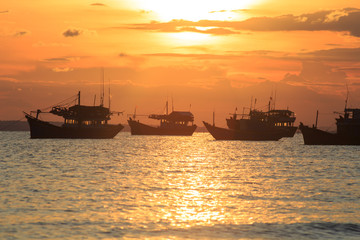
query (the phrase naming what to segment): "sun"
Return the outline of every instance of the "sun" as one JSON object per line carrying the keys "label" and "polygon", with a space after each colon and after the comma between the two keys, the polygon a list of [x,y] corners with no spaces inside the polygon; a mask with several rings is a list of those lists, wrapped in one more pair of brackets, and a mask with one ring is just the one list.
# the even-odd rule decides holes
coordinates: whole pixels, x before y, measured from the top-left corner
{"label": "sun", "polygon": [[258,3],[262,0],[223,0],[219,1],[209,0],[134,0],[137,7],[147,11],[153,12],[155,14],[159,21],[170,21],[173,19],[180,19],[192,21],[197,21],[206,19],[209,20],[232,20],[237,17],[238,13],[236,13],[236,10],[246,9]]}

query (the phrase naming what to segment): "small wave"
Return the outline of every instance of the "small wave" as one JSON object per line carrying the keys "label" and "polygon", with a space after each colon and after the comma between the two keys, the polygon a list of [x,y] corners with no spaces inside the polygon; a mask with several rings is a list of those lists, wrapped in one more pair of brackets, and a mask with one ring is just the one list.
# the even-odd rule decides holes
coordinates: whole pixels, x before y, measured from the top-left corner
{"label": "small wave", "polygon": [[[300,223],[288,224],[266,223],[244,224],[239,225],[227,224],[219,224],[212,226],[196,226],[189,228],[168,228],[160,230],[148,231],[141,230],[141,236],[154,237],[181,239],[187,238],[196,239],[286,239],[324,239],[328,240],[337,239],[347,239],[351,240],[359,239],[360,235],[360,224],[352,223],[315,222],[311,223]],[[137,230],[133,229],[130,234],[135,238],[137,234]]]}

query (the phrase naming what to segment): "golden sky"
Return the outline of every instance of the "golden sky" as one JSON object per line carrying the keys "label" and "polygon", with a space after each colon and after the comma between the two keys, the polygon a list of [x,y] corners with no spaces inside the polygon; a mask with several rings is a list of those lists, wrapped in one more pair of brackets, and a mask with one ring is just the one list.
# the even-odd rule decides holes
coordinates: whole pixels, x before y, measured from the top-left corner
{"label": "golden sky", "polygon": [[[349,103],[354,107],[360,107],[360,2],[356,0],[287,1],[283,0],[224,0],[220,1],[202,0],[111,0],[103,1],[65,0],[7,1],[1,0],[0,11],[0,120],[19,120],[23,115],[22,111],[27,111],[45,108],[81,91],[84,104],[92,104],[95,94],[99,95],[103,67],[106,81],[111,81],[112,110],[123,110],[131,114],[136,105],[139,113],[147,114],[162,111],[166,99],[172,97],[176,110],[190,110],[195,114],[196,123],[200,126],[202,120],[211,121],[213,110],[217,113],[217,124],[225,126],[225,118],[236,108],[250,107],[251,97],[257,98],[258,107],[266,106],[270,96],[276,92],[278,108],[288,108],[296,112],[298,120],[310,125],[314,122],[316,109],[320,110],[319,124],[329,125],[334,123],[333,111],[341,111],[344,106],[347,84],[350,92]],[[126,115],[117,120],[125,123]]]}

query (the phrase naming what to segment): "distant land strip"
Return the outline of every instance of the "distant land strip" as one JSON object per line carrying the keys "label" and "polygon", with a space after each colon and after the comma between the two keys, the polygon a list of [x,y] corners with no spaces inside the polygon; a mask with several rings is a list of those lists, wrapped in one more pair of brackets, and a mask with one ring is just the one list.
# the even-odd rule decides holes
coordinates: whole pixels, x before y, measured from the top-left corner
{"label": "distant land strip", "polygon": [[28,123],[25,121],[0,121],[0,131],[30,131]]}

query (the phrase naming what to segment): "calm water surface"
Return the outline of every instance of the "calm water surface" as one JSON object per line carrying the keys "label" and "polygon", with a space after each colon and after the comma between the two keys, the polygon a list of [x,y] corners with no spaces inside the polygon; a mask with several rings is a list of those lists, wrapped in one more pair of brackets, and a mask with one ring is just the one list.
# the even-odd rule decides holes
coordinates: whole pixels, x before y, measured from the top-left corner
{"label": "calm water surface", "polygon": [[128,133],[121,133],[111,140],[45,140],[29,139],[29,132],[0,132],[0,239],[128,239],[132,238],[165,239],[360,239],[360,146],[304,146],[301,135],[273,142],[216,141],[207,133],[197,133],[192,137],[132,136]]}

